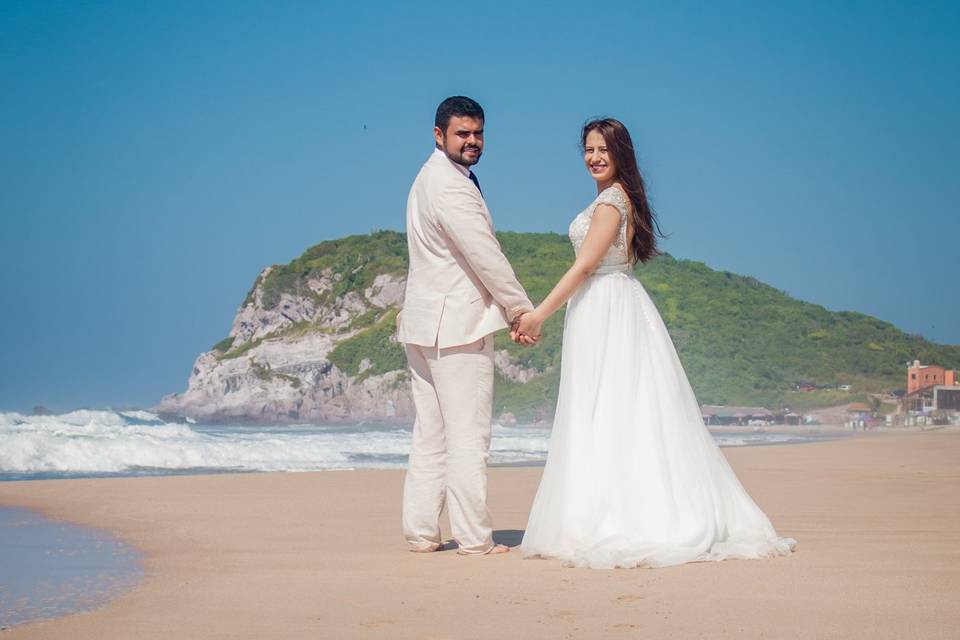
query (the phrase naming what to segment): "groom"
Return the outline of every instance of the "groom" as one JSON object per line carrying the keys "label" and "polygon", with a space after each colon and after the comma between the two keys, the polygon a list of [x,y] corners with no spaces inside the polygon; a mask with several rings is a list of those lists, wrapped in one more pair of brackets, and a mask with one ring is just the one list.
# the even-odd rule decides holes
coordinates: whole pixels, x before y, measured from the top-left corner
{"label": "groom", "polygon": [[453,536],[461,554],[505,553],[510,548],[493,543],[491,521],[486,504],[487,483],[486,466],[490,441],[494,370],[492,333],[517,323],[522,314],[534,308],[501,250],[477,178],[469,168],[479,162],[483,149],[484,112],[476,101],[459,95],[444,100],[436,110],[434,133],[436,148],[420,170],[409,193],[406,214],[409,266],[404,305],[398,320],[398,341],[404,344],[410,372],[416,419],[403,496],[403,531],[412,551],[427,552],[442,549],[439,516],[446,501]]}

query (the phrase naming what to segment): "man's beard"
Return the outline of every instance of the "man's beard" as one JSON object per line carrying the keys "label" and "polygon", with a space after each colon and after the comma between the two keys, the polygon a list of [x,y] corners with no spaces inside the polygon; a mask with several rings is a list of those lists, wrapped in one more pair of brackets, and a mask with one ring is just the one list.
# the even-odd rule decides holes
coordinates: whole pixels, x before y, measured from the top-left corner
{"label": "man's beard", "polygon": [[[467,167],[477,164],[482,155],[482,151],[479,147],[464,145],[455,155],[448,153],[448,157],[458,164]],[[468,149],[476,149],[477,153],[475,159],[469,159],[464,156],[464,152]]]}

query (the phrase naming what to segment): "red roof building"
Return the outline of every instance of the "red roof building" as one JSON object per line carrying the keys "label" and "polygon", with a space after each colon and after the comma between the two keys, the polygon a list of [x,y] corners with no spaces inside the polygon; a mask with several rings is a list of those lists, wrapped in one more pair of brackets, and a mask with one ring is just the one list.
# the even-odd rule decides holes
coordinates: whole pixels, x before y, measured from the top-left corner
{"label": "red roof building", "polygon": [[937,365],[921,365],[919,360],[914,360],[913,365],[908,368],[907,383],[907,395],[919,390],[939,385],[954,386],[959,382],[956,372]]}

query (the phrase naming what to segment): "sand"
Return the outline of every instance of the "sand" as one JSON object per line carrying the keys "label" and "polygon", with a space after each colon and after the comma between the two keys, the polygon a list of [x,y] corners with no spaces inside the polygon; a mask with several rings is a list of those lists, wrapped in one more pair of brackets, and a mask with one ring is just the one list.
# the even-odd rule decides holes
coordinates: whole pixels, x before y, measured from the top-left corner
{"label": "sand", "polygon": [[[800,548],[791,556],[769,560],[702,563],[660,569],[600,570],[563,568],[556,560],[523,560],[518,549],[502,556],[460,557],[452,549],[432,554],[408,554],[399,530],[402,471],[380,471],[250,474],[0,483],[0,505],[34,508],[49,516],[113,530],[146,554],[147,577],[133,590],[97,610],[19,626],[1,633],[0,638],[144,638],[435,638],[960,638],[960,429],[934,431],[873,435],[811,444],[724,449],[738,475],[782,535],[798,538]],[[491,468],[490,502],[500,543],[518,545],[542,468]]]}

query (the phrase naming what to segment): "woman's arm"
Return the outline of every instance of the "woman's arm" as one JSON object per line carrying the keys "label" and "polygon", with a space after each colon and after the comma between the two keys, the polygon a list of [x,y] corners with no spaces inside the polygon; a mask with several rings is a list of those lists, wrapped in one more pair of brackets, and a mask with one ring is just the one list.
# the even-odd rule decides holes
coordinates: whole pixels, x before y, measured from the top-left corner
{"label": "woman's arm", "polygon": [[585,239],[573,264],[555,286],[550,293],[533,311],[522,316],[515,332],[520,336],[536,337],[540,335],[541,324],[566,302],[583,282],[588,278],[600,263],[615,240],[619,231],[621,219],[620,213],[613,205],[602,203],[596,207]]}

